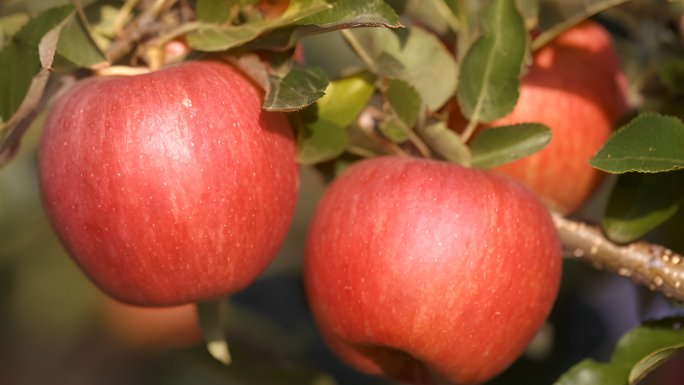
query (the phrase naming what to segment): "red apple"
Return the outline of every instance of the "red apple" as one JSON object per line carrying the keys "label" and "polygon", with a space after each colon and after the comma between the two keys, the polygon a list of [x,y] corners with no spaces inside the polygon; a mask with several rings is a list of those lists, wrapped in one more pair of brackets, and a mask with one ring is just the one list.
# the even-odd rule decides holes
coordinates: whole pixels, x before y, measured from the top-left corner
{"label": "red apple", "polygon": [[[564,32],[536,53],[528,74],[522,80],[519,100],[514,110],[507,116],[484,126],[491,127],[530,122],[543,123],[553,130],[553,137],[550,144],[543,150],[533,155],[497,168],[496,171],[512,177],[524,183],[544,197],[560,211],[566,214],[576,210],[586,201],[602,178],[604,173],[586,164],[598,151],[611,134],[613,125],[627,110],[626,90],[627,84],[609,34],[599,25],[593,22],[584,22]],[[454,103],[449,126],[461,132],[467,123]]]}
{"label": "red apple", "polygon": [[519,356],[546,319],[557,293],[561,271],[560,244],[548,211],[536,195],[519,183],[489,172],[431,160],[394,157],[382,157],[356,163],[330,185],[316,210],[307,235],[305,254],[305,278],[308,300],[317,325],[328,345],[344,362],[365,373],[385,375],[399,381],[418,384],[469,384],[483,382],[501,372]]}
{"label": "red apple", "polygon": [[95,283],[104,291],[122,302],[143,306],[171,306],[215,299],[243,289],[272,261],[283,241],[293,213],[298,189],[298,174],[293,133],[283,114],[266,112],[261,108],[262,96],[247,79],[228,65],[211,62],[187,62],[148,74],[130,77],[89,78],[75,86],[57,102],[46,121],[41,143],[39,165],[43,203],[49,219],[67,251]]}

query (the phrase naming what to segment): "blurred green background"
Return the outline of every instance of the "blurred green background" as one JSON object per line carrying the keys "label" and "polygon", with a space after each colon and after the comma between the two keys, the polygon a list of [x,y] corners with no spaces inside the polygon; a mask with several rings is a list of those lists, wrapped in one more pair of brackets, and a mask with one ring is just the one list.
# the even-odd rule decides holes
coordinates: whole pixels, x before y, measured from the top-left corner
{"label": "blurred green background", "polygon": [[[324,345],[307,308],[301,274],[304,240],[309,219],[325,188],[323,179],[313,168],[301,167],[301,188],[298,206],[288,237],[277,259],[255,283],[230,299],[230,311],[226,329],[234,359],[232,366],[225,367],[211,359],[201,345],[178,347],[178,339],[193,340],[193,331],[180,329],[161,341],[143,328],[152,321],[132,311],[117,313],[117,307],[91,284],[63,251],[45,219],[38,190],[37,149],[44,113],[28,132],[18,157],[7,167],[0,170],[0,385],[47,384],[209,384],[389,384],[388,380],[358,374],[341,363]],[[550,319],[523,357],[491,384],[550,384],[569,367],[587,356],[607,360],[617,339],[644,319],[670,315],[682,309],[621,277],[602,273],[573,261],[566,261],[562,289]],[[307,38],[304,48],[307,64],[324,68],[332,80],[344,69],[361,65],[337,32]],[[684,384],[684,356],[680,355],[643,380],[643,384]],[[676,217],[650,237],[681,252],[681,217]],[[608,178],[602,189],[579,215],[590,219],[603,212],[607,188],[615,180]],[[142,327],[128,336],[126,325]],[[184,317],[192,321],[192,315],[186,311]]]}

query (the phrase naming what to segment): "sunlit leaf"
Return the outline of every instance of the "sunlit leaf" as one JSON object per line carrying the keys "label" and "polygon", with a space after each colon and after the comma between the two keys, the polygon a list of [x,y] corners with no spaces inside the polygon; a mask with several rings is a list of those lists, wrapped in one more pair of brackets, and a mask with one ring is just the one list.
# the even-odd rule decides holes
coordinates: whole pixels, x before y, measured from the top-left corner
{"label": "sunlit leaf", "polygon": [[322,97],[325,93],[324,91],[328,85],[328,79],[322,69],[318,68],[305,68],[301,66],[295,66],[285,78],[271,77],[271,91],[267,96],[263,108],[269,111],[295,111],[310,105]]}
{"label": "sunlit leaf", "polygon": [[472,142],[471,146],[472,156],[472,166],[480,168],[493,168],[522,158],[533,154],[541,150],[548,145],[551,140],[552,132],[549,128],[541,124],[533,123],[523,124],[490,128],[484,130],[478,134]]}
{"label": "sunlit leaf", "polygon": [[331,82],[326,89],[325,95],[313,105],[300,112],[301,128],[298,139],[297,150],[297,161],[301,164],[316,164],[332,159],[342,154],[346,148],[348,143],[347,127],[354,122],[372,95],[374,90],[372,73],[362,72],[352,76],[336,81]]}
{"label": "sunlit leaf", "polygon": [[0,29],[6,38],[9,39],[19,31],[24,25],[30,21],[30,17],[28,13],[24,12],[20,12],[12,14],[0,18]]}
{"label": "sunlit leaf", "polygon": [[453,56],[444,46],[437,37],[420,28],[413,27],[408,29],[391,30],[378,28],[365,28],[342,31],[344,35],[359,55],[373,71],[382,76],[398,77],[407,82],[416,89],[430,110],[436,110],[442,107],[453,96],[457,83],[457,77],[458,69]]}
{"label": "sunlit leaf", "polygon": [[655,321],[647,321],[626,333],[619,340],[609,363],[600,363],[592,359],[585,359],[571,368],[556,381],[553,385],[617,385],[634,384],[644,375],[671,357],[674,350],[684,348],[684,317],[674,317]]}
{"label": "sunlit leaf", "polygon": [[[333,159],[342,154],[347,146],[348,140],[346,130],[342,127],[330,121],[318,117],[315,121],[305,124],[298,137],[297,156],[297,162],[301,164],[308,165],[314,164]],[[316,114],[315,110],[316,104],[306,109],[313,109],[312,114]]]}
{"label": "sunlit leaf", "polygon": [[230,19],[232,7],[240,7],[240,0],[198,0],[196,4],[196,15],[198,21],[209,24],[222,24],[226,22]]}
{"label": "sunlit leaf", "polygon": [[317,103],[319,107],[319,115],[332,122],[344,128],[353,123],[366,105],[373,94],[375,77],[370,73],[366,71],[335,81],[330,82],[325,91],[325,95]]}
{"label": "sunlit leaf", "polygon": [[332,6],[324,0],[302,0],[291,2],[287,10],[278,18],[274,20],[260,20],[243,24],[238,26],[230,25],[202,24],[196,31],[189,32],[186,36],[187,43],[192,47],[198,50],[205,51],[220,51],[241,45],[255,38],[267,30],[285,26],[294,23],[298,20],[330,8]]}
{"label": "sunlit leaf", "polygon": [[381,27],[396,28],[400,26],[398,17],[391,7],[381,0],[338,0],[331,1],[332,7],[296,21],[291,25],[279,28],[260,37],[249,43],[250,48],[259,49],[274,49],[281,50],[291,48],[300,40],[306,36],[320,33],[349,28],[370,27]]}
{"label": "sunlit leaf", "polygon": [[502,117],[509,113],[515,106],[519,97],[520,73],[526,49],[527,35],[523,20],[516,7],[514,0],[494,0],[484,9],[484,20],[486,33],[482,36],[471,46],[462,63],[457,94],[459,104],[464,115],[470,120],[489,122]]}
{"label": "sunlit leaf", "polygon": [[684,349],[684,343],[679,345],[660,350],[651,354],[640,361],[634,366],[630,372],[629,379],[628,378],[630,384],[635,384],[645,377],[651,372],[656,369],[670,358]]}
{"label": "sunlit leaf", "polygon": [[646,172],[658,172],[675,170],[684,168],[684,124],[677,118],[648,113],[641,115],[615,133],[603,146],[596,156],[589,161],[590,166],[612,173],[621,173],[633,171]]}

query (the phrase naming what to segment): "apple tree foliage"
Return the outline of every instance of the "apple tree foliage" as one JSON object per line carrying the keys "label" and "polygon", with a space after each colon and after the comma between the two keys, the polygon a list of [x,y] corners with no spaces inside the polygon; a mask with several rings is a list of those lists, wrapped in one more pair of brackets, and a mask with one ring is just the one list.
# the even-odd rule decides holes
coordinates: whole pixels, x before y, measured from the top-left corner
{"label": "apple tree foliage", "polygon": [[[589,165],[617,175],[601,224],[608,238],[617,243],[630,243],[665,223],[674,216],[681,207],[684,191],[684,135],[684,57],[681,1],[645,0],[291,0],[282,13],[262,12],[257,0],[140,1],[81,0],[25,0],[3,9],[0,20],[0,164],[7,165],[17,151],[21,138],[37,115],[75,80],[112,66],[134,66],[156,69],[164,64],[163,48],[169,42],[183,38],[190,50],[184,61],[215,54],[240,68],[265,91],[265,110],[287,112],[297,135],[298,163],[315,166],[330,179],[355,160],[386,154],[407,154],[436,158],[478,168],[491,168],[528,156],[544,148],[552,138],[549,128],[534,122],[488,130],[466,145],[478,122],[491,122],[508,114],[518,102],[520,79],[531,59],[531,54],[566,29],[592,16],[613,27],[614,38],[630,83],[630,97],[635,113],[617,129]],[[583,360],[558,379],[557,384],[633,384],[684,347],[684,319],[672,318],[646,322],[621,337],[609,363]],[[293,56],[298,42],[308,36],[339,30],[362,66],[345,69],[336,80],[330,80],[322,69],[294,62]],[[462,136],[448,129],[446,103],[454,97],[471,123]],[[644,14],[662,22],[657,25],[639,23]],[[680,28],[678,37],[671,27],[673,23]]]}

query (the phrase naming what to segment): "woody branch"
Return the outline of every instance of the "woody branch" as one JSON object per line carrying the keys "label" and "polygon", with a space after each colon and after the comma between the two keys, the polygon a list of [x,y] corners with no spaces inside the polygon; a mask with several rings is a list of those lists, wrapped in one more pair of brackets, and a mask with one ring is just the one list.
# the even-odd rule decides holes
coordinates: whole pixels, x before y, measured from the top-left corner
{"label": "woody branch", "polygon": [[579,260],[590,264],[596,269],[609,271],[629,278],[636,283],[647,287],[679,302],[684,304],[684,267],[683,256],[672,251],[662,246],[641,241],[622,246],[612,242],[605,237],[599,227],[592,226],[565,218],[559,214],[551,213],[564,250],[564,257]]}

